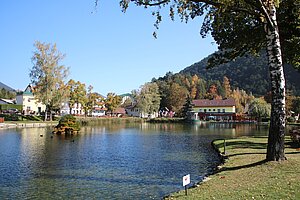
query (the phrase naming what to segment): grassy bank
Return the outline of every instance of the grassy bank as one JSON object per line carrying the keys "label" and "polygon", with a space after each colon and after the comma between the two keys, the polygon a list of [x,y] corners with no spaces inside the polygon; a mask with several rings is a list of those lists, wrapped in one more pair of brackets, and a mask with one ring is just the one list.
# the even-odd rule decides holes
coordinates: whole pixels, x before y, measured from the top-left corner
{"label": "grassy bank", "polygon": [[[287,140],[285,152],[286,152],[287,161],[281,162],[264,162],[266,151],[267,139],[266,137],[260,138],[244,138],[228,140],[226,143],[226,154],[227,158],[225,162],[221,167],[217,173],[209,177],[209,180],[201,184],[197,187],[188,190],[188,196],[185,196],[184,190],[173,194],[166,199],[241,199],[300,199],[300,150],[298,146],[293,146],[288,137]],[[214,145],[223,153],[223,140],[214,141]]]}
{"label": "grassy bank", "polygon": [[128,123],[140,123],[145,122],[145,119],[132,117],[119,118],[117,117],[99,117],[101,118],[93,117],[76,117],[77,119],[83,126],[88,125],[94,125],[111,124]]}
{"label": "grassy bank", "polygon": [[183,118],[154,118],[152,119],[147,119],[147,122],[154,123],[186,123],[186,120]]}

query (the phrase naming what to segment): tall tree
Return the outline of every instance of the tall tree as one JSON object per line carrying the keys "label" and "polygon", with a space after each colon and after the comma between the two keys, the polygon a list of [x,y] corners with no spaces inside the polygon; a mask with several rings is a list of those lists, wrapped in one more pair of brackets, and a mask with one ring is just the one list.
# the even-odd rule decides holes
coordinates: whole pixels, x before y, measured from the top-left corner
{"label": "tall tree", "polygon": [[[267,50],[270,76],[271,81],[272,101],[271,121],[270,124],[266,159],[269,161],[276,160],[278,161],[286,159],[284,152],[285,121],[286,117],[285,112],[285,82],[283,68],[283,63],[280,40],[281,39],[283,45],[285,61],[290,63],[300,68],[300,47],[299,43],[300,39],[299,34],[300,17],[299,16],[300,7],[299,0],[256,0],[252,1],[248,0],[150,0],[121,0],[120,5],[125,13],[130,3],[147,8],[154,7],[158,9],[151,12],[156,18],[155,27],[157,28],[162,20],[161,9],[168,8],[170,17],[173,19],[177,12],[182,21],[187,21],[191,18],[204,15],[205,17],[201,30],[201,34],[205,37],[210,32],[222,51],[210,60],[210,66],[229,61],[248,52],[253,53],[258,53],[264,46]],[[285,23],[286,13],[291,21],[288,26],[282,25],[281,36],[279,31],[276,13],[278,8],[280,16]],[[97,5],[99,0],[95,0]],[[287,48],[291,46],[295,48]]]}
{"label": "tall tree", "polygon": [[223,93],[225,93],[224,98],[228,98],[232,93],[232,92],[229,79],[225,76],[223,78],[223,88],[225,92]]}
{"label": "tall tree", "polygon": [[109,93],[108,92],[107,97],[105,100],[105,105],[107,108],[109,112],[110,110],[111,114],[121,105],[121,97],[117,95],[114,93]]}
{"label": "tall tree", "polygon": [[182,116],[186,119],[190,118],[189,117],[189,113],[190,115],[191,111],[193,111],[192,99],[189,95],[186,97],[186,101],[182,108]]}
{"label": "tall tree", "polygon": [[[35,96],[38,100],[46,105],[45,120],[47,120],[47,116],[48,112],[60,108],[61,104],[66,98],[67,92],[66,94],[65,80],[68,74],[68,70],[65,66],[60,64],[63,59],[64,59],[65,55],[58,51],[56,44],[53,45],[36,41],[34,45],[36,49],[31,59],[33,64],[32,68],[29,75],[31,79],[31,83],[33,84],[34,92],[33,90]],[[50,120],[52,120],[52,112],[50,112]]]}
{"label": "tall tree", "polygon": [[176,113],[178,114],[176,115],[181,115],[182,108],[186,101],[186,98],[189,94],[188,90],[184,87],[176,83],[172,83],[169,88],[167,99],[168,104],[168,108]]}
{"label": "tall tree", "polygon": [[137,106],[142,112],[147,114],[151,114],[155,112],[158,112],[160,105],[160,101],[161,99],[159,93],[159,88],[157,84],[155,83],[147,83],[142,86],[141,85],[140,91],[135,91],[134,97],[135,96],[136,96]]}
{"label": "tall tree", "polygon": [[0,98],[11,99],[15,98],[16,96],[16,94],[12,92],[8,91],[4,88],[3,87],[0,91]]}
{"label": "tall tree", "polygon": [[69,93],[69,100],[70,114],[72,114],[71,112],[73,107],[76,105],[78,106],[81,105],[81,106],[85,111],[86,107],[86,104],[88,100],[87,97],[87,92],[85,84],[78,81],[77,82],[72,79],[70,79],[67,84],[68,85]]}
{"label": "tall tree", "polygon": [[266,102],[263,98],[254,98],[250,104],[249,108],[249,112],[251,116],[255,116],[260,122],[263,117],[269,117],[271,112],[271,105]]}

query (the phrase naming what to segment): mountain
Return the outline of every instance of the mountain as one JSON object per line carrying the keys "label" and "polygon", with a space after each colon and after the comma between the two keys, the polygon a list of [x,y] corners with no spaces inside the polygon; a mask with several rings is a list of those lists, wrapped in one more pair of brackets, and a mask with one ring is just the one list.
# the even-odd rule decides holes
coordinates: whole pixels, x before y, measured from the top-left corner
{"label": "mountain", "polygon": [[[266,53],[262,53],[259,57],[249,55],[242,57],[236,58],[235,60],[225,64],[220,65],[210,69],[206,69],[206,65],[208,60],[212,55],[186,68],[178,73],[184,74],[188,74],[192,75],[197,74],[201,78],[208,80],[218,80],[223,81],[223,77],[225,76],[230,79],[230,83],[233,88],[240,88],[248,92],[251,92],[255,95],[265,95],[270,89],[270,81],[268,69],[268,61]],[[300,72],[296,70],[290,65],[285,65],[284,69],[286,81],[286,86],[288,90],[292,90],[294,94],[300,96]]]}
{"label": "mountain", "polygon": [[15,92],[16,91],[12,88],[8,86],[1,82],[0,83],[0,89],[4,89],[3,88],[7,91],[11,92]]}

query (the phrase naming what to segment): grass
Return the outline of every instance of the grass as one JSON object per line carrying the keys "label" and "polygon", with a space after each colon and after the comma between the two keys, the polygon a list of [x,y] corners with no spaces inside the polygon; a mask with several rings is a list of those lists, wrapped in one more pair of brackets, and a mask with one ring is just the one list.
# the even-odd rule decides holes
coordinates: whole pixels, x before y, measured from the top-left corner
{"label": "grass", "polygon": [[101,118],[93,117],[77,117],[77,119],[80,123],[82,125],[95,125],[108,124],[112,124],[129,123],[141,123],[145,121],[145,119],[132,117],[126,117],[122,118],[114,117],[99,117]]}
{"label": "grass", "polygon": [[[291,143],[288,137],[285,150],[287,160],[282,162],[265,162],[267,139],[266,137],[252,138],[243,138],[228,140],[226,143],[226,155],[228,159],[226,159],[224,165],[222,165],[218,172],[210,176],[208,181],[202,183],[198,186],[188,190],[188,196],[185,196],[185,192],[181,191],[170,195],[167,199],[236,199],[300,199],[300,149]],[[223,152],[223,140],[218,140],[213,142],[220,152]]]}

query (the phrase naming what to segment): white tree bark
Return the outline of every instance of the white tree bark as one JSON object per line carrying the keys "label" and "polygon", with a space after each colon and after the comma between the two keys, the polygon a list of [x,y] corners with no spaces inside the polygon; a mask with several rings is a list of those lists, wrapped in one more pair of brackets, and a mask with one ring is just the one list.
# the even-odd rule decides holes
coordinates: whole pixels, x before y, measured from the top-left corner
{"label": "white tree bark", "polygon": [[268,13],[271,20],[272,24],[268,24],[266,29],[267,33],[267,49],[269,68],[271,82],[272,100],[271,119],[269,131],[268,144],[267,151],[267,155],[266,159],[269,161],[276,161],[285,160],[284,147],[284,141],[286,120],[285,107],[285,82],[282,59],[280,43],[279,34],[276,17],[276,9],[274,3],[271,3],[268,7]]}

